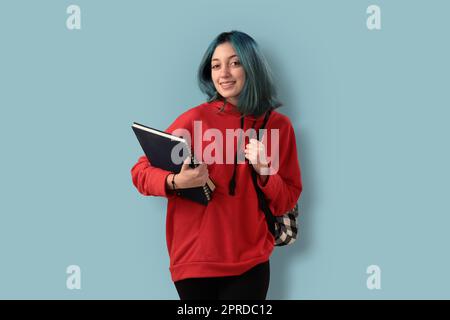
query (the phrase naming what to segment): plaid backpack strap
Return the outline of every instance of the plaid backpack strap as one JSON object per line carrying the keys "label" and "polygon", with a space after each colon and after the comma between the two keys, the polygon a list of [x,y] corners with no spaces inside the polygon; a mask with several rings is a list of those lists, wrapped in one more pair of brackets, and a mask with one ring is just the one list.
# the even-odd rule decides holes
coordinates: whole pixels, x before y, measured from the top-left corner
{"label": "plaid backpack strap", "polygon": [[298,236],[298,227],[297,223],[298,211],[298,202],[294,208],[286,213],[282,216],[276,216],[276,231],[275,246],[282,246],[291,244],[295,242]]}
{"label": "plaid backpack strap", "polygon": [[[269,207],[265,198],[264,193],[260,189],[257,182],[257,174],[250,163],[251,168],[252,178],[258,196],[259,206],[264,212],[269,230],[274,237],[275,241],[274,245],[279,246],[285,246],[294,243],[298,235],[297,216],[298,218],[298,203],[290,210],[281,216],[274,216]],[[261,128],[258,130],[257,135],[259,141],[259,130],[264,129],[270,115],[270,109],[266,114]]]}

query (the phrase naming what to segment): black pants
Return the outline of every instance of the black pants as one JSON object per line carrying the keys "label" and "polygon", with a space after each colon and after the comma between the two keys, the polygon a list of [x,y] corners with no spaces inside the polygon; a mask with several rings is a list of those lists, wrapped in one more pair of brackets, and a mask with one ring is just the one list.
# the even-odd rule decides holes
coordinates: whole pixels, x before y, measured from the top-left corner
{"label": "black pants", "polygon": [[265,300],[270,282],[270,269],[269,260],[254,267],[241,275],[235,276],[220,277],[200,278],[190,278],[181,280],[174,283],[181,300],[236,300]]}

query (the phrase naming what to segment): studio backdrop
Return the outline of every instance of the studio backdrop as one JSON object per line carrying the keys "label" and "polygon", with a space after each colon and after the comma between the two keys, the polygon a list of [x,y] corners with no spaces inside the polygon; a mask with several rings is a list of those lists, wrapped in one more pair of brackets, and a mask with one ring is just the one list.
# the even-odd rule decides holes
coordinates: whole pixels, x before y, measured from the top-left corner
{"label": "studio backdrop", "polygon": [[275,248],[271,260],[269,299],[339,299],[450,298],[449,258],[448,254],[450,214],[448,191],[450,154],[448,150],[450,47],[448,39],[450,3],[445,0],[419,1],[353,0],[209,1],[205,0],[173,1],[1,0],[0,5],[0,199],[0,299],[179,299],[170,277],[165,233],[166,198],[141,196],[134,187],[129,170],[143,153],[130,126],[134,121],[164,129],[183,112],[206,101],[197,84],[197,69],[207,46],[220,32],[238,30],[253,36],[270,65],[283,106],[278,111],[290,117],[296,136],[303,188],[299,203],[299,237],[295,245]]}

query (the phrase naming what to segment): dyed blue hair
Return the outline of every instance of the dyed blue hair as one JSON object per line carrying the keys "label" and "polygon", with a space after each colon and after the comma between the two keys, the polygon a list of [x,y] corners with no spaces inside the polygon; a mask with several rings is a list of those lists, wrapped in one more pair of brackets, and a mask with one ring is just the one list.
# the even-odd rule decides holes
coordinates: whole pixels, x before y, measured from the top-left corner
{"label": "dyed blue hair", "polygon": [[245,33],[238,31],[220,33],[212,42],[207,49],[200,64],[198,72],[198,83],[201,91],[207,95],[209,102],[216,100],[223,100],[225,105],[226,101],[216,90],[213,82],[211,78],[211,60],[216,47],[224,43],[228,42],[232,45],[238,56],[245,72],[245,83],[239,97],[237,107],[240,112],[245,115],[250,115],[259,116],[269,109],[274,108],[279,108],[282,104],[276,99],[276,89],[274,85],[271,72],[267,62],[254,39]]}

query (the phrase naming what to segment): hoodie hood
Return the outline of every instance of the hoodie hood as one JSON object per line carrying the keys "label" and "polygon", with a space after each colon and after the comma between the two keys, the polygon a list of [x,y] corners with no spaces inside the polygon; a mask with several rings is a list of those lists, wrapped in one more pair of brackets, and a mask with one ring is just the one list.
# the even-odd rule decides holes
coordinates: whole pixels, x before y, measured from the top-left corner
{"label": "hoodie hood", "polygon": [[[215,100],[211,102],[210,101],[210,105],[214,107],[218,112],[223,108],[222,112],[233,116],[240,117],[242,116],[242,114],[235,105],[227,101],[226,104],[224,101],[220,100]],[[256,117],[253,115],[246,115],[244,119],[262,121],[264,117],[264,115],[258,116],[260,117]]]}

